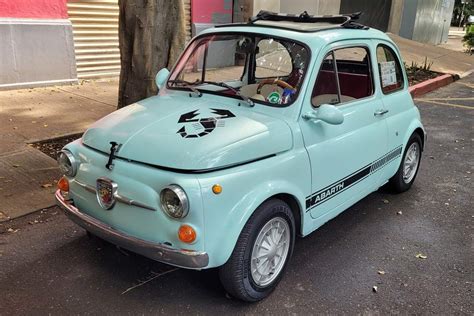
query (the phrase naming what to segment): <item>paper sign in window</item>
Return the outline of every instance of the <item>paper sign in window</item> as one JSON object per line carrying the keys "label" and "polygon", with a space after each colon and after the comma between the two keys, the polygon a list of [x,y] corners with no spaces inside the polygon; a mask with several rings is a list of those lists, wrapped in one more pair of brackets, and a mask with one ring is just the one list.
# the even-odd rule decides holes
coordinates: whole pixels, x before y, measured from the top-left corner
{"label": "paper sign in window", "polygon": [[382,86],[385,87],[397,84],[396,71],[396,66],[395,61],[391,61],[387,62],[381,62],[380,65],[382,81]]}

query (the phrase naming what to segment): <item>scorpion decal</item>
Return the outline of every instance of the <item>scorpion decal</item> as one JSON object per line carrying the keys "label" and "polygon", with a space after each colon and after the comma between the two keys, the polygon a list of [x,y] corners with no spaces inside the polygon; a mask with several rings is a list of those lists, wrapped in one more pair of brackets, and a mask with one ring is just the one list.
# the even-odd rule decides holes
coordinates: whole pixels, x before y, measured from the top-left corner
{"label": "scorpion decal", "polygon": [[193,123],[193,127],[197,130],[204,130],[193,134],[188,134],[184,126],[176,132],[184,138],[196,138],[205,136],[211,133],[217,127],[224,127],[224,119],[235,117],[235,116],[231,111],[223,109],[211,109],[213,114],[218,115],[214,117],[200,118],[194,118],[199,115],[198,110],[195,110],[181,115],[177,123]]}

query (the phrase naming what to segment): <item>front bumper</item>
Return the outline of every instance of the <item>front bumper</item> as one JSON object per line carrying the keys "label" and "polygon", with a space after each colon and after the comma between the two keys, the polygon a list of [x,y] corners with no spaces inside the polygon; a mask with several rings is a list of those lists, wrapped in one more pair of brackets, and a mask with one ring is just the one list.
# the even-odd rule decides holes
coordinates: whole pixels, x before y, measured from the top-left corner
{"label": "front bumper", "polygon": [[201,269],[206,267],[210,261],[207,253],[194,251],[182,250],[170,247],[164,244],[151,242],[136,238],[125,234],[88,215],[83,213],[62,196],[60,190],[56,190],[55,197],[58,205],[64,210],[66,215],[74,222],[91,233],[120,247],[124,248],[160,262],[180,267],[194,269]]}

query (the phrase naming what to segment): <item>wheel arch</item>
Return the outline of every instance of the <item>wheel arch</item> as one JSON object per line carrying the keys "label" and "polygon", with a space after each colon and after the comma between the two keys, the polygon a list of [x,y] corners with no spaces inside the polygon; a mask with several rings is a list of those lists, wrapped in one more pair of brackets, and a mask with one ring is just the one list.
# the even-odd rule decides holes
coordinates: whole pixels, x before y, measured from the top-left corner
{"label": "wheel arch", "polygon": [[281,194],[276,194],[267,199],[266,201],[272,199],[279,199],[287,203],[291,210],[293,214],[295,221],[296,234],[297,234],[302,237],[303,228],[302,223],[302,209],[300,204],[295,196],[291,194],[287,193],[279,193]]}
{"label": "wheel arch", "polygon": [[418,134],[420,137],[422,142],[421,146],[422,152],[424,149],[426,138],[426,134],[424,130],[420,127],[417,127],[413,132],[412,134]]}

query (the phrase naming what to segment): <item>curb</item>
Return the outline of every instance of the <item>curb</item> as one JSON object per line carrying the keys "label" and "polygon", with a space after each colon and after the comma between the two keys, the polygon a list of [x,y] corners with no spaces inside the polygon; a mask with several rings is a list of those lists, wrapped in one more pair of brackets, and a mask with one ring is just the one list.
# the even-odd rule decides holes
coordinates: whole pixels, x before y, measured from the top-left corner
{"label": "curb", "polygon": [[449,74],[445,74],[435,78],[424,81],[413,86],[409,87],[409,91],[413,98],[421,96],[427,93],[439,88],[447,85],[453,82],[459,78],[459,76]]}

